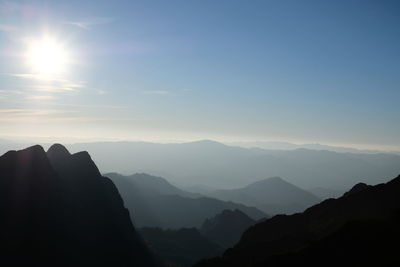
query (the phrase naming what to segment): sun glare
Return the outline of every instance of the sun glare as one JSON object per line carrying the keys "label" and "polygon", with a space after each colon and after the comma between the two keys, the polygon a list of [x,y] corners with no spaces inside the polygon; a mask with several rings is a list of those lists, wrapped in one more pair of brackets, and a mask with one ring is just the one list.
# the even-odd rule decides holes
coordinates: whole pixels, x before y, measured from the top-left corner
{"label": "sun glare", "polygon": [[50,37],[45,37],[38,40],[34,40],[30,42],[28,47],[27,58],[28,64],[34,73],[45,76],[50,76],[54,75],[59,74],[64,71],[66,66],[68,62],[68,54],[63,44],[55,39]]}

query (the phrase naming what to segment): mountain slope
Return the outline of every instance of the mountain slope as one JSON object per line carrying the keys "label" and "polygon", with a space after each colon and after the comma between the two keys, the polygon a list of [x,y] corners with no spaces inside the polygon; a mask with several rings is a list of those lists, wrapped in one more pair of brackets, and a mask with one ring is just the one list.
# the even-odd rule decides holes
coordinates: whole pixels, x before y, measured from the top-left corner
{"label": "mountain slope", "polygon": [[124,208],[122,200],[115,186],[109,179],[102,177],[87,152],[83,152],[71,155],[67,150],[60,145],[55,145],[49,149],[48,154],[39,146],[35,146],[19,151],[10,151],[0,157],[0,213],[4,217],[0,222],[0,241],[1,247],[0,254],[2,263],[6,266],[123,266],[157,266],[156,262],[136,232],[129,217],[129,212]]}
{"label": "mountain slope", "polygon": [[185,197],[200,197],[200,194],[193,193],[182,190],[172,185],[165,179],[161,177],[154,176],[144,173],[138,173],[128,176],[124,176],[117,173],[106,173],[105,176],[111,179],[119,180],[124,179],[135,186],[137,188],[139,188],[142,194],[151,195],[177,195]]}
{"label": "mountain slope", "polygon": [[146,241],[149,247],[158,255],[165,260],[168,266],[178,266],[182,267],[191,266],[200,259],[207,257],[214,257],[220,255],[223,251],[223,249],[203,236],[196,228],[184,228],[176,230],[164,230],[160,228],[149,228],[147,227],[139,229],[140,234]]}
{"label": "mountain slope", "polygon": [[220,245],[221,247],[226,248],[231,247],[239,241],[240,237],[245,230],[256,223],[256,221],[247,216],[247,215],[239,210],[225,210],[211,218],[206,219],[203,224],[200,230],[203,235],[209,239]]}
{"label": "mountain slope", "polygon": [[[255,208],[227,201],[223,201],[208,197],[196,197],[198,194],[189,193],[174,187],[166,181],[159,183],[151,182],[142,187],[143,183],[136,183],[135,180],[136,175],[130,176],[123,176],[115,174],[108,174],[118,188],[128,208],[131,212],[135,225],[142,227],[154,227],[171,228],[175,229],[184,227],[188,228],[193,227],[200,227],[204,220],[226,209],[239,209],[256,220],[267,216],[263,212]],[[148,176],[141,176],[145,179],[153,179],[158,180],[163,178]],[[162,187],[158,186],[162,183]],[[150,183],[153,186],[149,187]]]}
{"label": "mountain slope", "polygon": [[313,187],[306,190],[308,191],[322,200],[324,200],[330,198],[336,198],[341,196],[342,194],[343,196],[344,191],[331,189],[320,187]]}
{"label": "mountain slope", "polygon": [[259,181],[242,188],[229,190],[219,190],[209,193],[208,195],[219,199],[233,201],[256,207],[269,214],[275,214],[286,213],[288,214],[302,211],[314,204],[318,203],[320,199],[308,192],[289,183],[278,177],[273,177]]}
{"label": "mountain slope", "polygon": [[[362,186],[364,190],[350,190],[353,192],[340,198],[327,200],[306,210],[305,212],[289,216],[279,215],[256,225],[247,230],[242,236],[238,244],[232,249],[225,252],[223,257],[201,262],[196,266],[292,266],[297,260],[307,266],[321,266],[321,259],[325,266],[395,266],[400,263],[400,257],[394,251],[399,249],[398,240],[400,236],[398,226],[400,211],[400,175],[388,183],[369,187]],[[324,255],[331,260],[323,259]]]}

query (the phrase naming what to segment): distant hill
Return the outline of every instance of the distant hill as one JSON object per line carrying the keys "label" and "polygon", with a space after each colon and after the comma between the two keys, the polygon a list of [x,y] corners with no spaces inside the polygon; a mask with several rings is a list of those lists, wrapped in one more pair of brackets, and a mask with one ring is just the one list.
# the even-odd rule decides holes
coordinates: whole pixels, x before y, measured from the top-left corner
{"label": "distant hill", "polygon": [[185,267],[191,266],[202,258],[219,256],[224,251],[221,247],[205,238],[196,228],[184,228],[176,230],[164,230],[160,228],[152,228],[147,227],[138,229],[141,234],[150,248],[163,259],[168,266]]}
{"label": "distant hill", "polygon": [[222,267],[249,266],[322,266],[383,266],[398,266],[400,262],[400,257],[398,253],[399,245],[400,231],[398,226],[400,222],[400,175],[386,184],[371,186],[360,184],[352,188],[349,193],[337,199],[330,199],[312,207],[301,213],[289,216],[285,215],[279,215],[255,225],[247,230],[233,249],[226,250],[222,257],[202,261],[195,266],[207,267],[214,266]]}
{"label": "distant hill", "polygon": [[319,187],[334,190],[344,191],[356,183],[361,182],[374,185],[385,181],[385,177],[393,177],[400,172],[400,155],[389,154],[341,153],[323,150],[298,149],[294,150],[278,150],[254,149],[228,146],[217,142],[205,140],[191,143],[173,144],[163,144],[140,142],[107,142],[74,144],[68,146],[71,151],[89,150],[102,172],[116,172],[124,174],[139,173],[150,173],[157,176],[168,177],[170,182],[181,187],[200,185],[223,189],[231,189],[245,186],[266,177],[283,176],[286,181],[306,189]]}
{"label": "distant hill", "polygon": [[155,177],[150,175],[140,174],[125,176],[114,173],[110,173],[105,175],[110,178],[117,186],[126,204],[132,215],[135,225],[139,227],[157,227],[178,229],[184,227],[188,228],[195,227],[200,227],[205,219],[213,216],[226,209],[240,209],[249,216],[257,220],[266,216],[266,214],[256,208],[228,201],[223,201],[213,198],[201,196],[202,195],[187,192],[177,188],[170,184],[164,179],[160,177]]}
{"label": "distant hill", "polygon": [[104,266],[155,266],[159,265],[135,230],[130,219],[129,212],[125,207],[116,187],[109,179],[101,176],[99,171],[87,152],[71,154],[61,145],[53,145],[46,153],[41,146],[35,146],[19,151],[10,151],[0,157],[0,213],[3,217],[0,221],[1,266]]}
{"label": "distant hill", "polygon": [[375,150],[371,150],[359,149],[349,147],[325,145],[317,143],[305,144],[297,144],[285,142],[264,141],[258,141],[260,142],[254,141],[256,142],[235,142],[227,143],[225,144],[230,145],[237,146],[247,148],[258,148],[272,150],[292,150],[304,148],[314,150],[323,150],[342,153],[369,153],[371,154],[382,153],[382,151]]}
{"label": "distant hill", "polygon": [[113,179],[120,179],[118,180],[124,179],[135,186],[136,188],[140,189],[141,193],[147,195],[177,195],[185,197],[201,197],[201,194],[193,193],[182,190],[177,187],[172,185],[165,179],[161,177],[154,176],[144,173],[138,173],[128,176],[124,176],[117,173],[108,173],[104,175]]}
{"label": "distant hill", "polygon": [[200,231],[204,236],[218,244],[224,248],[228,248],[232,246],[238,242],[243,232],[251,226],[257,222],[252,219],[244,213],[239,210],[225,210],[211,218],[206,219],[201,227]]}
{"label": "distant hill", "polygon": [[319,198],[323,200],[330,198],[336,198],[341,196],[344,192],[343,190],[337,190],[320,187],[313,187],[315,188],[310,188],[306,190],[308,191]]}
{"label": "distant hill", "polygon": [[207,194],[216,198],[228,201],[232,201],[245,204],[250,206],[254,206],[269,214],[283,214],[281,213],[289,214],[302,211],[314,204],[320,202],[319,198],[308,192],[287,182],[279,177],[274,177],[255,182],[242,188],[229,190],[218,190]]}
{"label": "distant hill", "polygon": [[[307,190],[313,190],[313,193],[324,199],[328,197],[338,197],[348,188],[360,181],[372,185],[383,182],[389,177],[393,177],[400,172],[400,154],[342,149],[331,152],[329,147],[318,145],[308,145],[304,148],[290,146],[285,150],[274,149],[248,148],[225,145],[214,141],[204,140],[199,142],[165,144],[144,142],[106,142],[78,143],[67,145],[68,149],[73,152],[77,152],[85,150],[90,151],[92,156],[102,173],[115,172],[127,175],[134,173],[150,173],[157,176],[167,177],[171,183],[177,185],[181,188],[193,188],[192,192],[204,193],[210,190],[201,190],[206,188],[219,189],[230,189],[242,187],[266,177],[282,176],[289,182]],[[5,152],[12,148],[27,147],[24,144],[0,140],[0,150]],[[42,146],[48,147],[49,143]],[[315,187],[319,192],[314,191]]]}

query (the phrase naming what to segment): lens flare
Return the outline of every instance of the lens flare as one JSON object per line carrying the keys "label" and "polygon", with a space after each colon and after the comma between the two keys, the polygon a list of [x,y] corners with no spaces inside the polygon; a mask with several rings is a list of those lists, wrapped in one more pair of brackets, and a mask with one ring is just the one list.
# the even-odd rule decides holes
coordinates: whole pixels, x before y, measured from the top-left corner
{"label": "lens flare", "polygon": [[50,76],[54,75],[59,74],[64,71],[68,63],[68,54],[63,44],[55,39],[50,37],[45,37],[38,40],[34,40],[29,43],[27,55],[27,62],[33,72],[40,75],[46,76]]}

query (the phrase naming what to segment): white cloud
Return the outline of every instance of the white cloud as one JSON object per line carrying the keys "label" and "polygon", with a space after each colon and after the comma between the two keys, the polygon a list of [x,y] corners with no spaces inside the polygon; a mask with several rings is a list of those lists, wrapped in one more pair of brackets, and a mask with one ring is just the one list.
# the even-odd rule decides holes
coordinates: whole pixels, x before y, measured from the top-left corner
{"label": "white cloud", "polygon": [[49,77],[41,75],[26,73],[4,73],[1,75],[5,75],[23,79],[29,79],[40,82],[44,82],[41,84],[37,84],[26,86],[28,88],[40,91],[44,91],[56,93],[67,92],[77,92],[81,89],[86,87],[86,83],[82,81],[74,81],[66,79],[56,78]]}
{"label": "white cloud", "polygon": [[101,95],[105,95],[111,93],[109,91],[103,90],[97,90],[97,94]]}
{"label": "white cloud", "polygon": [[90,17],[92,18],[88,18],[76,21],[69,21],[65,22],[65,24],[72,25],[78,27],[82,29],[88,30],[92,29],[93,26],[101,25],[110,23],[114,21],[114,19],[109,17]]}
{"label": "white cloud", "polygon": [[51,92],[55,93],[60,92],[75,92],[79,91],[75,88],[70,86],[61,85],[61,86],[43,85],[33,85],[28,88],[31,88],[38,91]]}
{"label": "white cloud", "polygon": [[166,95],[170,94],[170,92],[165,90],[145,90],[147,91],[142,91],[142,93],[147,94],[162,95]]}
{"label": "white cloud", "polygon": [[[16,108],[12,109],[0,109],[0,122],[23,122],[30,123],[63,122],[78,122],[93,121],[104,120],[107,118],[98,118],[94,117],[78,116],[77,111],[71,110],[49,109],[25,109]],[[71,116],[71,114],[76,114],[76,116]]]}
{"label": "white cloud", "polygon": [[13,94],[22,95],[25,93],[19,90],[0,90],[0,94],[7,95]]}
{"label": "white cloud", "polygon": [[35,123],[47,123],[68,122],[82,122],[95,121],[99,121],[104,120],[100,118],[88,117],[43,117],[37,116],[39,117],[33,116],[21,116],[19,117],[0,117],[0,121],[4,122]]}
{"label": "white cloud", "polygon": [[48,109],[19,109],[16,108],[12,109],[0,109],[0,116],[6,114],[6,115],[21,116],[43,116],[55,114],[59,114],[75,112],[75,111],[66,110]]}
{"label": "white cloud", "polygon": [[[76,85],[77,83],[74,82],[66,79],[51,77],[45,75],[26,73],[3,73],[2,75],[12,76],[17,78],[21,78],[37,80],[44,81],[53,82],[68,83]],[[82,83],[84,82],[79,82]]]}
{"label": "white cloud", "polygon": [[50,95],[29,95],[25,96],[25,99],[30,100],[50,100],[57,99],[58,97]]}
{"label": "white cloud", "polygon": [[92,109],[96,109],[100,108],[101,109],[124,109],[129,108],[128,106],[110,105],[96,105],[78,104],[74,104],[56,103],[45,103],[48,105],[58,106],[73,107],[83,108]]}

